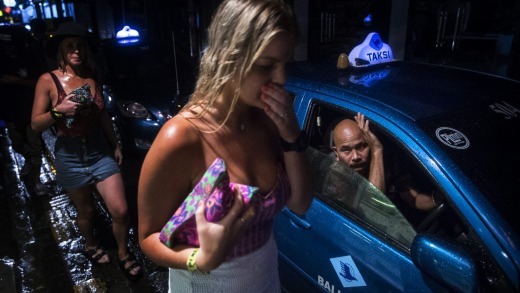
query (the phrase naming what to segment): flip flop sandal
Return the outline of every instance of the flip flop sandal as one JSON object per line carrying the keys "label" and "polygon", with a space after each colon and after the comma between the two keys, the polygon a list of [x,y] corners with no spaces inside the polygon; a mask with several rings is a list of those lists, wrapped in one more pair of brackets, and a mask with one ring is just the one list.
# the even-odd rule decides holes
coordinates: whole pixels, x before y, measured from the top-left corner
{"label": "flip flop sandal", "polygon": [[[119,260],[118,263],[119,267],[124,274],[127,279],[131,281],[135,281],[139,280],[142,276],[142,268],[137,261],[132,253],[129,253],[127,257],[123,260]],[[140,267],[140,270],[135,274],[131,273],[133,269],[139,267]],[[132,263],[129,265],[127,264]]]}
{"label": "flip flop sandal", "polygon": [[94,247],[84,251],[83,253],[93,264],[98,265],[106,265],[110,263],[110,258],[109,261],[105,263],[99,261],[105,256],[109,256],[107,252],[103,247],[98,244]]}

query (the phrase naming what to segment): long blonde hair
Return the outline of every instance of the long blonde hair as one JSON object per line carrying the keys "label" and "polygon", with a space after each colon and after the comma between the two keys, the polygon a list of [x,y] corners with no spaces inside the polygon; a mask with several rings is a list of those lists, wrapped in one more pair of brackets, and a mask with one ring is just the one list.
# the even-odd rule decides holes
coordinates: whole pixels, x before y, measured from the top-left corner
{"label": "long blonde hair", "polygon": [[235,106],[240,94],[239,86],[244,78],[248,74],[257,58],[276,35],[282,32],[288,32],[297,37],[298,33],[298,25],[292,8],[282,0],[224,0],[213,16],[208,32],[208,45],[201,59],[198,77],[194,92],[183,109],[187,110],[194,106],[200,106],[202,110],[197,117],[201,117],[211,107],[222,92],[228,82],[232,81],[238,86],[235,90],[229,111],[219,128],[226,122]]}

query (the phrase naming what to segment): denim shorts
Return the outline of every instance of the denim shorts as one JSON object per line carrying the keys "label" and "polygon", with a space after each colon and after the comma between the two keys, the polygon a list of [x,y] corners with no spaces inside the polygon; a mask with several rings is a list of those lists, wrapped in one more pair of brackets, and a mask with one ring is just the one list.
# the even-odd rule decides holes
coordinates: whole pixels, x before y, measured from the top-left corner
{"label": "denim shorts", "polygon": [[57,183],[65,189],[76,189],[90,185],[103,180],[121,171],[113,157],[113,152],[107,140],[101,131],[98,131],[86,137],[78,137],[58,136],[56,141],[54,150],[56,175]]}

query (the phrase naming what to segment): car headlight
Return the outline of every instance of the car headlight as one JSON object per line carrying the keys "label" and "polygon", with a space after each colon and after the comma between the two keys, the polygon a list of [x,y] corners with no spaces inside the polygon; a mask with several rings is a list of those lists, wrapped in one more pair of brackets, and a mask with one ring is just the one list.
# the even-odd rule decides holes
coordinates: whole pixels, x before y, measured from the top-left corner
{"label": "car headlight", "polygon": [[150,112],[143,105],[138,102],[130,100],[126,100],[124,101],[120,101],[118,102],[118,106],[123,116],[132,118],[147,119],[151,119],[152,117]]}

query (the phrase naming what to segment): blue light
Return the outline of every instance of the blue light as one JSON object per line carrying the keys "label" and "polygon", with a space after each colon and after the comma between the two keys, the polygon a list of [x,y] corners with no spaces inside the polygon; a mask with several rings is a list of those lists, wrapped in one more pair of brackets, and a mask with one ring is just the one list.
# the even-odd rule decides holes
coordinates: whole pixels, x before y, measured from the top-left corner
{"label": "blue light", "polygon": [[118,39],[126,38],[130,37],[137,38],[139,37],[139,33],[137,30],[133,29],[128,26],[124,26],[121,30],[117,32],[116,37]]}
{"label": "blue light", "polygon": [[363,19],[363,23],[366,24],[370,24],[372,20],[372,18],[371,14],[369,14]]}
{"label": "blue light", "polygon": [[119,39],[117,40],[118,44],[124,45],[127,44],[132,44],[137,43],[141,40],[138,38],[127,38],[123,39]]}
{"label": "blue light", "polygon": [[359,84],[360,84],[366,87],[370,87],[374,85],[379,81],[385,78],[390,74],[391,70],[392,69],[385,69],[383,70],[355,75],[356,74],[351,75],[350,79],[349,79],[352,83]]}

